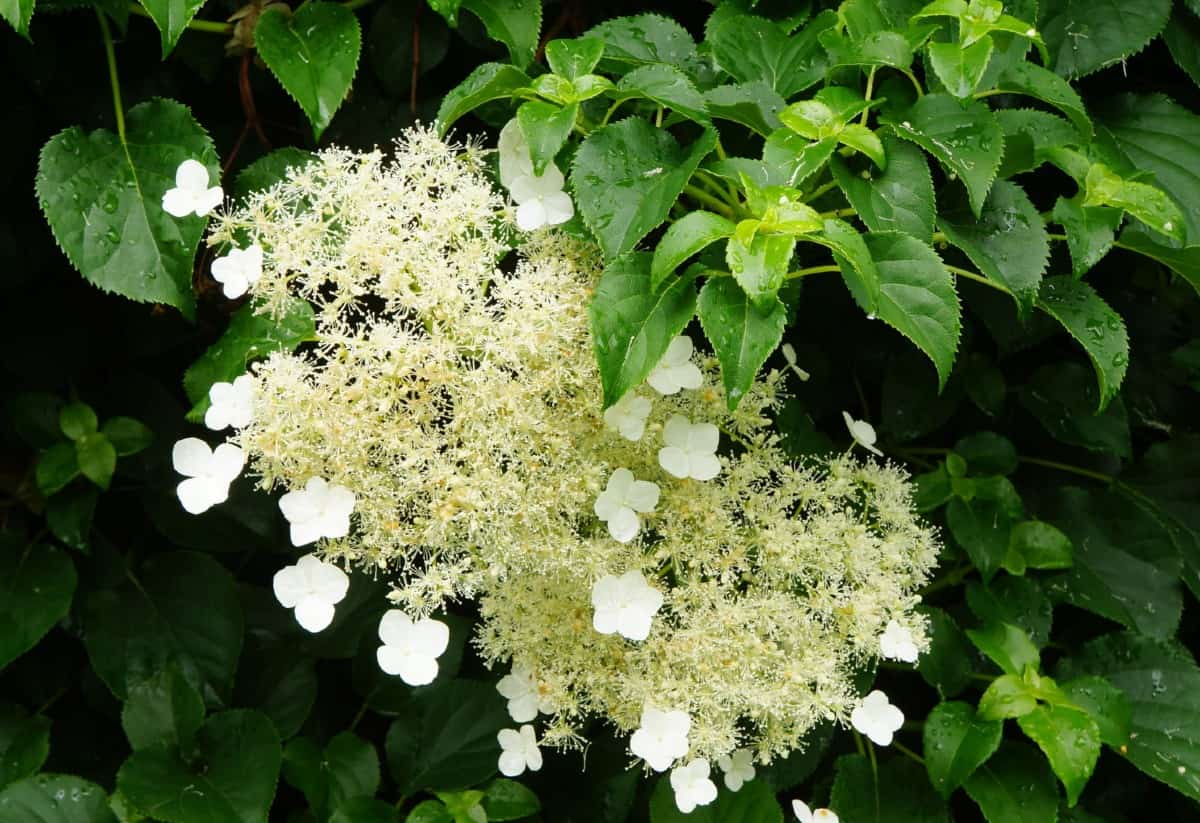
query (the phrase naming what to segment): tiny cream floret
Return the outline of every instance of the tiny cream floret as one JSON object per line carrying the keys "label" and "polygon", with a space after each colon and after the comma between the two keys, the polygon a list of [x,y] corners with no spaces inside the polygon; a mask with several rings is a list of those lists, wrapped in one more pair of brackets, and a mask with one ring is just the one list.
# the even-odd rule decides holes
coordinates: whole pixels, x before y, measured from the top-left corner
{"label": "tiny cream floret", "polygon": [[643,710],[639,727],[630,738],[630,750],[635,756],[640,757],[656,772],[666,771],[674,762],[688,753],[691,720],[685,712],[678,710],[663,711],[647,705]]}
{"label": "tiny cream floret", "polygon": [[290,535],[294,546],[303,546],[322,538],[337,538],[347,536],[350,526],[350,515],[354,510],[356,499],[354,493],[339,484],[331,484],[318,476],[308,480],[303,489],[293,490],[283,495],[279,501],[279,507],[290,525]]}
{"label": "tiny cream floret", "polygon": [[695,346],[689,336],[681,335],[673,338],[662,358],[648,376],[646,382],[662,395],[674,395],[682,389],[698,389],[703,383],[703,376],[699,368],[690,360]]}
{"label": "tiny cream floret", "polygon": [[253,415],[253,407],[254,379],[248,375],[241,375],[232,382],[215,382],[208,391],[210,405],[205,414],[204,423],[210,430],[222,430],[226,428],[241,429],[249,424]]}
{"label": "tiny cream floret", "polygon": [[644,576],[638,571],[629,571],[619,577],[608,575],[597,581],[592,588],[591,600],[594,609],[593,626],[600,634],[618,634],[633,641],[644,641],[649,635],[652,620],[662,606],[664,598],[661,592],[648,584]]}
{"label": "tiny cream floret", "polygon": [[593,508],[597,518],[606,523],[609,534],[618,542],[627,543],[636,536],[642,525],[637,513],[652,513],[659,502],[660,490],[656,483],[636,479],[631,471],[625,468],[618,468],[612,474],[605,489],[597,498]]}
{"label": "tiny cream floret", "polygon": [[391,609],[384,614],[378,627],[378,635],[383,644],[377,650],[377,662],[385,673],[399,676],[407,685],[416,686],[432,683],[438,672],[438,658],[445,652],[449,641],[449,627],[444,623],[428,618],[415,621],[401,610]]}
{"label": "tiny cream floret", "polygon": [[717,787],[710,778],[710,765],[708,760],[700,758],[691,761],[685,765],[674,768],[670,775],[670,784],[673,790],[676,804],[681,813],[689,814],[698,807],[710,804],[717,798]]}
{"label": "tiny cream floret", "polygon": [[310,633],[317,633],[328,627],[333,620],[336,604],[343,600],[349,588],[349,578],[343,571],[333,564],[323,561],[315,555],[310,554],[299,558],[296,564],[282,568],[273,576],[273,590],[278,601],[285,607],[294,610],[295,617],[300,626]]}
{"label": "tiny cream floret", "polygon": [[227,298],[235,299],[244,295],[261,276],[263,267],[263,249],[257,244],[252,244],[244,249],[232,248],[227,254],[214,260],[211,266],[211,274],[216,281],[222,284],[222,291]]}
{"label": "tiny cream floret", "polygon": [[209,187],[209,172],[203,164],[193,159],[186,159],[178,166],[175,175],[175,187],[167,190],[162,197],[162,208],[170,215],[180,218],[193,214],[200,216],[206,216],[222,202],[224,195],[220,186]]}
{"label": "tiny cream floret", "polygon": [[184,509],[193,514],[199,514],[227,499],[230,485],[241,473],[245,460],[243,449],[225,442],[214,449],[198,438],[184,438],[175,443],[172,453],[173,466],[175,471],[188,477],[177,486],[177,495]]}
{"label": "tiny cream floret", "polygon": [[516,777],[528,770],[534,772],[539,771],[543,764],[543,757],[539,747],[534,728],[527,724],[520,727],[519,731],[512,729],[502,729],[496,736],[502,750],[498,760],[499,771],[507,777]]}
{"label": "tiny cream floret", "polygon": [[884,746],[890,745],[896,732],[902,727],[904,716],[900,709],[891,704],[886,694],[879,690],[872,690],[851,713],[850,720],[855,730],[865,735],[877,745]]}

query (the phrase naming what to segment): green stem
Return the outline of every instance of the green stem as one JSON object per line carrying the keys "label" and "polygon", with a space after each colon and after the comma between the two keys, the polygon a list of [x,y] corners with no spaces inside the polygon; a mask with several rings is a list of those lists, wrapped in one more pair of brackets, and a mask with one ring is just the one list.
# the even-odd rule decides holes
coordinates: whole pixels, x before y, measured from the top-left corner
{"label": "green stem", "polygon": [[[874,83],[877,67],[873,66],[869,71],[865,88],[864,99],[867,103],[871,100],[873,92]],[[865,126],[867,123],[870,109],[869,107],[862,112],[860,120],[860,124]]]}
{"label": "green stem", "polygon": [[96,8],[96,12],[102,35],[108,68],[118,135],[123,145],[125,142],[125,122],[114,48],[111,33],[104,13]]}
{"label": "green stem", "polygon": [[790,272],[785,275],[785,279],[791,280],[804,277],[815,274],[836,272],[840,272],[840,267],[836,265],[821,265],[797,270]]}
{"label": "green stem", "polygon": [[687,184],[684,188],[684,193],[715,210],[720,214],[730,219],[734,219],[734,213],[728,204],[695,185]]}
{"label": "green stem", "polygon": [[821,218],[836,218],[856,215],[857,211],[852,207],[848,207],[820,213]]}
{"label": "green stem", "polygon": [[616,100],[608,109],[600,122],[601,126],[606,125],[609,121],[611,117],[625,101],[623,100]]}
{"label": "green stem", "polygon": [[906,747],[897,740],[893,740],[891,746],[897,751],[918,763],[923,765],[925,761],[923,758],[914,751]]}
{"label": "green stem", "polygon": [[924,92],[917,78],[910,70],[902,69],[902,73],[906,75],[914,87],[919,98],[924,96]]}
{"label": "green stem", "polygon": [[805,202],[811,202],[837,186],[836,180],[832,180],[814,189],[808,196]]}
{"label": "green stem", "polygon": [[1019,456],[1017,461],[1062,471],[1108,484],[1115,482],[1115,478],[1110,475],[1080,467],[1039,458]]}
{"label": "green stem", "polygon": [[[228,35],[234,31],[234,24],[222,22],[193,19],[186,24],[187,29],[215,34]],[[153,19],[149,12],[139,4],[131,2],[128,9],[133,14],[148,18]]]}
{"label": "green stem", "polygon": [[952,273],[958,276],[966,278],[1007,294],[1009,293],[1008,289],[972,271],[953,266],[946,265],[945,268]]}

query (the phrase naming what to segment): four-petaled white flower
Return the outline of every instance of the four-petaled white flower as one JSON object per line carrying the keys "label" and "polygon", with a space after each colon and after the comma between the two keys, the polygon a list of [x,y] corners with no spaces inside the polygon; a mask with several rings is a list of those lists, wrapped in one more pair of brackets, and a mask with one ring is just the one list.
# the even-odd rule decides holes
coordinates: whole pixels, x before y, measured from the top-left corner
{"label": "four-petaled white flower", "polygon": [[618,633],[629,640],[642,641],[648,636],[652,620],[663,603],[663,594],[648,584],[644,576],[639,571],[629,571],[619,577],[608,575],[597,581],[592,588],[591,602],[594,608],[593,626],[598,633],[605,634]]}
{"label": "four-petaled white flower", "polygon": [[290,525],[290,537],[295,546],[305,545],[323,537],[328,538],[344,537],[349,531],[350,519],[356,500],[354,493],[340,485],[328,483],[320,477],[309,478],[303,489],[291,491],[283,495],[279,501],[279,507]]}
{"label": "four-petaled white flower", "polygon": [[254,386],[254,379],[248,375],[241,375],[232,382],[216,382],[209,389],[210,406],[205,414],[204,422],[209,429],[219,430],[229,427],[240,429],[248,425],[252,418],[252,405]]}
{"label": "four-petaled white flower", "polygon": [[603,412],[604,421],[608,428],[615,430],[625,439],[635,442],[639,441],[644,433],[646,422],[652,408],[652,401],[630,391],[616,403]]}
{"label": "four-petaled white flower", "polygon": [[904,718],[902,711],[890,703],[886,693],[875,689],[868,694],[851,714],[850,720],[853,727],[859,732],[865,735],[876,744],[882,746],[890,745],[896,732],[901,728]]}
{"label": "four-petaled white flower", "polygon": [[635,756],[640,757],[655,771],[662,772],[669,768],[675,760],[686,755],[689,746],[688,739],[691,723],[689,716],[685,712],[678,710],[664,711],[648,706],[643,709],[639,727],[632,735],[630,741],[630,750]]}
{"label": "four-petaled white flower", "polygon": [[498,732],[497,738],[502,750],[498,760],[498,767],[501,773],[507,777],[517,777],[527,769],[534,772],[541,770],[543,762],[534,729],[530,724],[520,726],[520,730],[504,729]]}
{"label": "four-petaled white flower", "polygon": [[797,355],[793,346],[789,343],[783,343],[781,347],[782,352],[789,367],[801,381],[805,381],[809,380],[811,375],[797,365]]}
{"label": "four-petaled white flower", "polygon": [[913,664],[917,661],[919,652],[910,630],[893,619],[889,621],[884,632],[880,637],[880,649],[883,657]]}
{"label": "four-petaled white flower", "polygon": [[611,536],[623,544],[633,539],[639,531],[641,523],[636,513],[648,513],[654,511],[659,499],[660,489],[654,482],[636,480],[631,471],[625,468],[618,468],[612,473],[605,489],[597,498],[594,504],[594,512],[598,518],[606,523]]}
{"label": "four-petaled white flower", "polygon": [[175,471],[188,477],[177,486],[177,494],[184,509],[193,514],[199,514],[227,499],[230,484],[241,472],[245,459],[243,451],[235,445],[224,443],[212,449],[204,441],[197,438],[184,438],[173,444],[172,459]]}
{"label": "four-petaled white flower", "polygon": [[729,756],[719,758],[717,764],[724,774],[725,785],[732,791],[737,792],[746,783],[754,779],[756,772],[753,762],[753,756],[751,751],[747,749],[737,749]]}
{"label": "four-petaled white flower", "polygon": [[234,299],[240,297],[246,293],[251,285],[261,277],[263,266],[263,249],[257,244],[252,244],[245,249],[232,248],[226,255],[213,261],[211,271],[213,278],[222,284],[223,293],[227,298]]}
{"label": "four-petaled white flower", "polygon": [[883,456],[882,452],[874,445],[877,439],[874,427],[869,423],[863,420],[855,420],[848,412],[842,411],[843,418],[850,434],[854,441],[876,455]]}
{"label": "four-petaled white flower", "polygon": [[510,189],[511,196],[518,205],[516,220],[518,228],[527,232],[546,226],[558,225],[567,221],[574,215],[574,206],[570,197],[563,189],[565,179],[561,171],[551,162],[545,169],[542,175],[522,175],[513,180]]}
{"label": "four-petaled white flower", "polygon": [[162,208],[170,215],[180,218],[193,214],[204,217],[222,202],[224,195],[220,186],[209,187],[209,173],[204,165],[193,159],[186,159],[178,166],[175,175],[175,187],[167,190],[162,197]]}
{"label": "four-petaled white flower", "polygon": [[391,675],[399,675],[405,683],[415,686],[431,683],[436,677],[438,672],[437,658],[446,650],[449,639],[449,630],[446,624],[428,617],[414,622],[403,610],[391,609],[384,614],[379,624],[378,635],[383,644],[377,650],[377,661],[383,671]]}
{"label": "four-petaled white flower", "polygon": [[349,577],[339,568],[310,554],[299,558],[296,564],[282,568],[273,576],[273,589],[276,597],[283,606],[294,610],[295,617],[300,626],[309,632],[317,633],[329,626],[333,619],[336,605],[345,597],[349,586]]}
{"label": "four-petaled white flower", "polygon": [[534,720],[540,712],[548,714],[553,711],[553,706],[542,697],[537,682],[529,668],[525,666],[514,666],[511,672],[499,680],[496,687],[499,693],[507,699],[507,709],[514,722],[523,723]]}
{"label": "four-petaled white flower", "polygon": [[690,360],[694,347],[691,338],[681,334],[673,339],[659,362],[646,378],[651,387],[663,395],[672,395],[683,389],[697,389],[703,384],[703,376],[699,368]]}
{"label": "four-petaled white flower", "polygon": [[839,819],[837,815],[829,809],[825,808],[810,809],[808,805],[796,798],[792,803],[793,812],[800,823],[839,823]]}
{"label": "four-petaled white flower", "polygon": [[501,184],[506,188],[511,188],[513,181],[519,177],[532,175],[534,170],[530,150],[523,131],[517,119],[513,118],[502,129],[498,138],[499,175]]}
{"label": "four-petaled white flower", "polygon": [[673,415],[664,426],[663,438],[666,446],[658,452],[659,465],[671,475],[680,478],[691,478],[702,481],[711,480],[718,475],[722,466],[715,453],[719,443],[719,430],[711,423],[693,423],[681,415]]}
{"label": "four-petaled white flower", "polygon": [[677,807],[682,814],[690,814],[696,807],[711,804],[717,797],[717,788],[710,778],[710,765],[706,759],[696,759],[683,766],[676,767],[670,774],[670,783],[673,790]]}

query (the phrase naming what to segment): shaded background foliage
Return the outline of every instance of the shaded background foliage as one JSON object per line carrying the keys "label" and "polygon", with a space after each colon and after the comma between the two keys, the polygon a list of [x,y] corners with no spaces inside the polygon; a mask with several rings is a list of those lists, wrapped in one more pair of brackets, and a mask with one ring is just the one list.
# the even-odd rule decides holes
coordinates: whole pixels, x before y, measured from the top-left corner
{"label": "shaded background foliage", "polygon": [[[508,722],[489,675],[464,645],[471,614],[456,615],[446,676],[427,691],[390,684],[373,663],[373,636],[385,586],[358,575],[332,629],[304,637],[270,595],[270,577],[290,556],[273,503],[239,480],[227,507],[193,519],[179,511],[169,445],[189,431],[180,376],[226,328],[233,308],[207,275],[207,255],[197,257],[197,318],[100,292],[84,281],[58,250],[32,195],[38,152],[51,136],[70,125],[112,128],[112,109],[95,15],[66,3],[38,5],[29,43],[7,30],[1,36],[9,114],[3,132],[0,311],[4,412],[0,473],[0,786],[33,771],[77,775],[112,792],[129,756],[173,735],[191,763],[227,761],[249,785],[262,763],[282,763],[270,820],[390,820],[379,804],[341,802],[364,794],[412,809],[427,791],[489,784],[496,759],[495,730]],[[1132,697],[1141,750],[1114,739],[1068,820],[1140,820],[1149,807],[1174,820],[1198,813],[1189,770],[1200,771],[1200,672],[1159,642],[1196,651],[1200,473],[1196,420],[1200,387],[1200,317],[1193,288],[1145,258],[1112,253],[1087,278],[1126,321],[1133,353],[1119,398],[1098,416],[1093,375],[1074,343],[1043,317],[1018,325],[1007,297],[965,281],[959,289],[967,309],[957,363],[942,393],[926,361],[884,326],[864,318],[838,283],[818,279],[806,285],[788,334],[811,377],[778,420],[796,455],[842,444],[841,409],[877,422],[886,451],[922,475],[922,500],[947,533],[947,555],[929,595],[935,647],[914,675],[884,668],[878,680],[911,720],[924,718],[944,699],[974,700],[998,675],[961,630],[999,620],[1022,627],[1041,649],[1041,671],[1059,676],[1103,674]],[[152,21],[132,15],[117,47],[126,108],[158,96],[183,101],[212,136],[231,191],[240,171],[273,148],[317,146],[301,110],[254,58],[225,55],[222,35],[188,30],[166,61]],[[357,10],[364,42],[352,92],[318,143],[369,149],[436,111],[442,97],[476,65],[507,56],[470,14],[454,29],[416,0],[378,0]],[[877,784],[841,733],[770,769],[756,785],[766,820],[776,819],[771,792],[828,799],[845,821],[946,819],[920,765],[890,753]],[[580,755],[550,756],[543,772],[522,779],[540,798],[545,821],[670,820],[673,813],[629,764],[622,745],[598,728],[582,774]],[[149,449],[118,458],[110,488],[101,495],[82,478],[49,504],[33,480],[39,453],[61,441],[59,410],[69,400],[83,400],[104,420],[132,416],[154,433]],[[1088,105],[1101,112],[1114,91],[1161,92],[1197,112],[1197,89],[1167,49],[1187,68],[1196,20],[1177,2],[1176,25],[1142,52],[1076,83]],[[1026,819],[1055,819],[1060,793],[1041,756],[1012,724],[985,777],[1030,787]],[[710,7],[700,3],[568,3],[545,7],[545,34],[575,36],[603,18],[654,9],[676,18],[699,38]],[[1071,539],[1073,566],[1014,573],[1002,524],[1028,517],[1052,522]],[[1020,180],[1040,209],[1049,209],[1065,178],[1045,168]],[[976,820],[990,786],[981,779],[950,798],[955,820]],[[44,610],[52,627],[31,650],[12,637],[19,607],[26,618]],[[931,760],[931,718],[899,739]],[[509,114],[497,106],[457,125],[463,132],[493,128]],[[201,16],[218,21],[236,5],[213,0]],[[879,809],[866,807],[862,787],[878,785]],[[171,729],[154,713],[164,700],[174,706]],[[198,731],[205,709],[227,727]],[[772,17],[792,4],[760,3],[758,12]],[[257,717],[223,711],[262,710],[272,728],[259,728]],[[968,485],[979,498],[941,504]],[[211,649],[193,639],[223,634],[227,642]],[[260,795],[270,798],[276,780],[261,777]],[[1059,247],[1050,271],[1070,269]],[[1019,494],[1020,515],[998,487]],[[1105,491],[1118,474],[1128,485]],[[10,767],[7,752],[27,759]]]}

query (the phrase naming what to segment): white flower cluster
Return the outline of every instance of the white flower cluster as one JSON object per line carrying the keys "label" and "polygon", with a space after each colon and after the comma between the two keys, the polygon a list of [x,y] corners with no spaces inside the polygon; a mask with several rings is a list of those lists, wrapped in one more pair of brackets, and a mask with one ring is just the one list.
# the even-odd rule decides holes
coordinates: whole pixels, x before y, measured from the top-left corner
{"label": "white flower cluster", "polygon": [[536,174],[528,143],[518,121],[514,117],[501,131],[498,145],[500,182],[509,192],[517,206],[516,223],[520,230],[527,232],[564,223],[574,215],[574,207],[570,197],[564,190],[565,178],[554,162],[550,161],[540,175]]}

